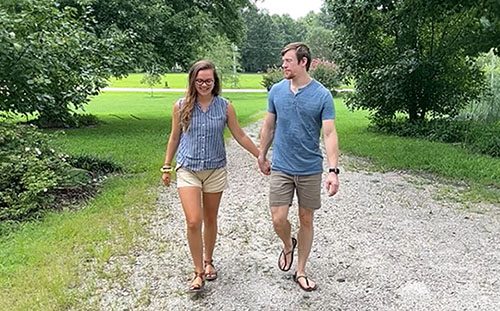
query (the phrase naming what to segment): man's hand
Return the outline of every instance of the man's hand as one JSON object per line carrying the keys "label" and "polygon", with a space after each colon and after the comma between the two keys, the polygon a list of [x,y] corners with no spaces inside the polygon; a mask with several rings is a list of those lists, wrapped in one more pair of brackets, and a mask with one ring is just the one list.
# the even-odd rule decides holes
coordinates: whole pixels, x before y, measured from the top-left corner
{"label": "man's hand", "polygon": [[325,188],[328,193],[329,196],[333,196],[334,195],[338,192],[339,186],[339,184],[338,175],[332,172],[330,174],[329,172],[325,181]]}
{"label": "man's hand", "polygon": [[270,163],[265,156],[259,156],[258,159],[258,165],[261,172],[266,175],[270,175],[271,171],[271,167]]}

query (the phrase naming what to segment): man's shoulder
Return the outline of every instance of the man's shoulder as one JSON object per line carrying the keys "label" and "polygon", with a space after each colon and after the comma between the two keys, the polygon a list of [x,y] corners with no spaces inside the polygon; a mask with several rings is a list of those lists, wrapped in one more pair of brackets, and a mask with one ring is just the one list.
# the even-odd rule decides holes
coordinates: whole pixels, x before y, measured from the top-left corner
{"label": "man's shoulder", "polygon": [[331,94],[330,90],[327,88],[320,82],[315,79],[314,78],[311,82],[313,87],[315,90],[315,92],[319,92],[322,94]]}
{"label": "man's shoulder", "polygon": [[280,92],[287,89],[289,85],[289,80],[285,79],[283,79],[273,85],[270,90],[270,92]]}

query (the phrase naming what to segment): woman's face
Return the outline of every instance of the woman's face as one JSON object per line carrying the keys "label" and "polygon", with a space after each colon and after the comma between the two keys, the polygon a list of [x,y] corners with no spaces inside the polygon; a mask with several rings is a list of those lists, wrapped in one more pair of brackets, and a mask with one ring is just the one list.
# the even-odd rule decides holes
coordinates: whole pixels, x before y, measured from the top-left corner
{"label": "woman's face", "polygon": [[212,69],[207,69],[203,70],[200,70],[196,76],[195,83],[195,87],[199,96],[204,96],[211,95],[212,91],[214,87],[214,74]]}

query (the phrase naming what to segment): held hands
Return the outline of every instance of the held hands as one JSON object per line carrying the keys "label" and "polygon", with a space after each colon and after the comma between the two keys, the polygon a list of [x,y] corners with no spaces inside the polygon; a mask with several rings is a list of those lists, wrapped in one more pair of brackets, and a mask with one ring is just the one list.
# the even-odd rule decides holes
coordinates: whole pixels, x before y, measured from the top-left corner
{"label": "held hands", "polygon": [[338,191],[339,188],[339,184],[338,175],[334,173],[328,173],[328,174],[325,181],[325,188],[329,196],[331,196],[335,195]]}
{"label": "held hands", "polygon": [[258,159],[258,165],[261,172],[265,175],[270,175],[271,171],[271,167],[270,163],[265,156],[259,156]]}

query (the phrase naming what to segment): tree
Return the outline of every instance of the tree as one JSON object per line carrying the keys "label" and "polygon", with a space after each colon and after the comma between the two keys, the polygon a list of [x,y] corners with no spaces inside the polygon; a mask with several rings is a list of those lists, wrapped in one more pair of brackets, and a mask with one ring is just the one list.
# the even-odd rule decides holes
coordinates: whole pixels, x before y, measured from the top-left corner
{"label": "tree", "polygon": [[215,65],[218,73],[223,82],[224,83],[233,87],[237,86],[239,82],[239,77],[238,73],[241,69],[239,61],[240,59],[240,55],[235,44],[230,42],[229,39],[223,36],[216,36],[208,45],[200,51],[200,55],[205,59],[211,60]]}
{"label": "tree", "polygon": [[356,92],[346,103],[353,108],[365,108],[373,111],[375,119],[385,119],[394,117],[397,112],[406,114],[410,121],[425,119],[427,115],[438,116],[455,116],[465,104],[479,95],[483,81],[481,71],[473,61],[476,56],[499,44],[500,33],[499,10],[498,2],[494,0],[457,1],[453,0],[397,0],[393,1],[357,0],[326,0],[325,6],[326,12],[331,18],[334,29],[338,32],[336,50],[338,54],[338,62],[356,81]]}
{"label": "tree", "polygon": [[334,47],[335,37],[334,31],[325,28],[321,26],[315,26],[308,29],[307,35],[305,41],[309,46],[314,57],[330,61],[334,59]]}
{"label": "tree", "polygon": [[0,2],[0,111],[27,114],[36,114],[50,123],[67,124],[71,116],[71,110],[83,107],[90,95],[96,95],[111,75],[122,76],[137,68],[159,68],[160,73],[178,64],[186,66],[194,60],[199,46],[205,43],[209,29],[219,32],[236,41],[242,37],[243,26],[241,9],[248,4],[248,0],[188,1],[140,0],[21,0]]}
{"label": "tree", "polygon": [[279,63],[280,59],[278,54],[283,46],[283,43],[280,38],[278,28],[271,17],[267,12],[259,12],[256,7],[250,7],[245,13],[246,36],[241,48],[242,60],[242,64],[245,71],[250,72],[255,72],[264,71],[268,68]]}
{"label": "tree", "polygon": [[150,91],[150,96],[153,97],[154,95],[153,89],[155,85],[159,84],[161,82],[162,76],[158,71],[158,67],[152,67],[145,72],[140,82],[142,84],[146,84],[150,87],[151,93]]}
{"label": "tree", "polygon": [[87,100],[88,96],[97,94],[98,90],[105,85],[105,79],[112,74],[115,66],[119,67],[121,63],[127,63],[129,59],[125,53],[119,52],[119,48],[123,47],[120,35],[116,33],[110,34],[109,40],[101,42],[93,32],[86,30],[89,26],[88,21],[85,16],[78,18],[75,10],[71,8],[60,8],[43,0],[19,2],[8,10],[0,10],[0,111],[27,114],[38,113],[39,117],[47,122],[54,118],[63,123],[70,119],[69,107],[80,108]]}
{"label": "tree", "polygon": [[282,45],[280,48],[289,43],[294,42],[303,41],[306,36],[308,29],[307,25],[301,20],[296,20],[288,15],[272,15],[271,17],[273,21],[277,28],[278,36],[279,40]]}
{"label": "tree", "polygon": [[95,0],[62,0],[62,4],[75,7],[82,11],[86,8],[91,8],[91,16],[96,22],[95,26],[96,32],[104,38],[107,29],[116,28],[129,34],[129,49],[137,63],[133,65],[143,68],[151,67],[153,62],[161,68],[171,68],[177,63],[186,68],[197,58],[196,51],[205,41],[205,37],[215,34],[223,34],[233,42],[239,43],[243,35],[244,25],[241,10],[249,4],[249,0],[218,0],[214,1],[204,0]]}

